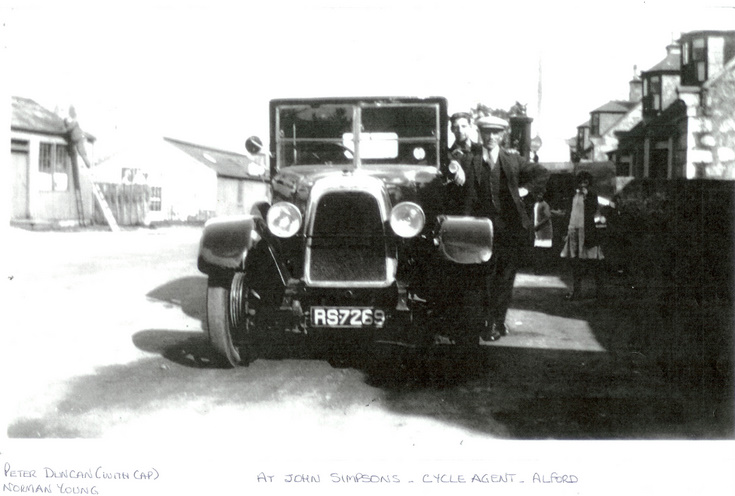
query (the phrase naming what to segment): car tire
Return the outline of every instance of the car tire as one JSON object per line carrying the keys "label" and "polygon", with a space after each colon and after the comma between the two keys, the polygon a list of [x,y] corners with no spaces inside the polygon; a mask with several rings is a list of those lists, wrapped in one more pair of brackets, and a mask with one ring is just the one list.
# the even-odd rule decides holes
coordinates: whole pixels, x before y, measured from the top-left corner
{"label": "car tire", "polygon": [[250,341],[250,325],[247,319],[233,319],[233,317],[247,311],[247,301],[240,302],[239,298],[233,298],[233,294],[240,294],[242,299],[247,297],[249,291],[245,284],[245,277],[243,273],[237,273],[233,278],[219,278],[209,277],[207,293],[207,329],[210,343],[219,355],[223,366],[229,368],[248,365],[252,358],[251,353],[252,347]]}

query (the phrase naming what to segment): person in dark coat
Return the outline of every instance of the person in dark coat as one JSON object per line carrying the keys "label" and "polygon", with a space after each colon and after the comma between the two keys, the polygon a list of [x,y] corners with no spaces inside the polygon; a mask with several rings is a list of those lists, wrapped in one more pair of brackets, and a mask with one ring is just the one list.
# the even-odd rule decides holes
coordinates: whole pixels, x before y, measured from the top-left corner
{"label": "person in dark coat", "polygon": [[524,252],[529,249],[533,225],[523,199],[528,194],[534,195],[542,189],[548,177],[546,169],[539,164],[526,160],[517,153],[506,150],[502,147],[508,127],[508,122],[492,115],[478,119],[477,124],[482,141],[483,153],[472,160],[472,166],[467,168],[467,185],[464,206],[465,215],[488,218],[493,222],[494,236],[493,252],[489,262],[481,266],[479,276],[484,279],[483,318],[478,322],[480,342],[494,341],[509,333],[506,316],[512,297],[515,277]]}
{"label": "person in dark coat", "polygon": [[473,158],[482,154],[482,146],[472,141],[471,136],[473,130],[471,114],[465,112],[456,112],[450,118],[451,130],[455,138],[454,142],[448,151],[449,159],[449,169],[445,174],[448,180],[445,190],[445,213],[449,215],[461,215],[463,211],[463,205],[466,187],[466,169],[471,166]]}
{"label": "person in dark coat", "polygon": [[575,191],[568,203],[565,213],[565,221],[563,225],[567,226],[567,233],[564,246],[560,257],[569,259],[572,269],[572,290],[565,297],[569,300],[578,299],[581,295],[582,279],[587,265],[592,265],[596,286],[597,295],[601,295],[602,289],[601,271],[598,262],[604,259],[599,236],[596,226],[595,219],[599,206],[598,195],[592,184],[593,180],[592,175],[586,171],[582,171],[577,174]]}
{"label": "person in dark coat", "polygon": [[[455,139],[448,151],[448,167],[443,171],[445,183],[444,188],[444,204],[442,213],[446,215],[463,215],[467,183],[466,184],[467,168],[472,166],[474,158],[482,156],[482,146],[472,140],[471,136],[475,134],[471,114],[467,112],[457,112],[450,116],[451,130]],[[442,295],[435,299],[434,339],[437,344],[457,344],[464,347],[470,346],[469,338],[463,330],[463,310],[461,301],[446,295],[462,294],[466,287],[468,269],[452,262],[439,262],[435,272],[431,277],[434,286]]]}

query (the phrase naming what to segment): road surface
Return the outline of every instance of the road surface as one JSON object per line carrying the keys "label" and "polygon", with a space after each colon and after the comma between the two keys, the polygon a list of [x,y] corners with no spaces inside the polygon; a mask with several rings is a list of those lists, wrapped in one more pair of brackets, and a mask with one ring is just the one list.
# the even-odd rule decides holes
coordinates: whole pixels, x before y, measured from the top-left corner
{"label": "road surface", "polygon": [[204,333],[206,278],[195,269],[200,228],[176,227],[125,231],[35,232],[11,229],[5,337],[4,364],[11,378],[6,385],[7,436],[11,438],[162,439],[186,435],[188,439],[247,438],[248,444],[291,439],[307,444],[327,439],[340,445],[420,445],[426,442],[455,444],[492,439],[713,439],[732,436],[732,410],[720,398],[703,398],[666,381],[656,363],[640,351],[639,340],[645,331],[640,308],[625,300],[565,302],[566,284],[557,274],[519,274],[514,305],[509,316],[513,334],[482,348],[479,358],[467,359],[452,346],[436,346],[425,356],[397,346],[376,344],[361,359],[335,369],[324,356],[315,356],[297,335],[249,367],[227,370],[216,368]]}

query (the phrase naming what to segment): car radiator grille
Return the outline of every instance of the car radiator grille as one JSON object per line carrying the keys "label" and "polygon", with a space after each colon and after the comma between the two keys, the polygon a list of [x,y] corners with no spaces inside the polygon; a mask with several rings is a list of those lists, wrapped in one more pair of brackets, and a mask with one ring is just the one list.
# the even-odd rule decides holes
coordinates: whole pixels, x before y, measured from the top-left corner
{"label": "car radiator grille", "polygon": [[310,279],[315,282],[373,282],[386,280],[386,254],[384,228],[377,200],[372,195],[360,192],[335,192],[326,194],[318,202],[314,219],[310,251]]}

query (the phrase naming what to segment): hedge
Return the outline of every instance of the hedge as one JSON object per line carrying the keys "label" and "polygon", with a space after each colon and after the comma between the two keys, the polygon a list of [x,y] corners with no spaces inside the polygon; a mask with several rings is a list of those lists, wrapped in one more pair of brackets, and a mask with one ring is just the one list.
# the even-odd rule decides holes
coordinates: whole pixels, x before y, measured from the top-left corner
{"label": "hedge", "polygon": [[614,197],[616,208],[608,210],[608,250],[611,262],[625,268],[641,286],[660,291],[663,298],[695,298],[700,304],[704,299],[723,298],[733,301],[733,219],[735,200],[735,182],[710,180],[662,180],[640,179],[631,182]]}

